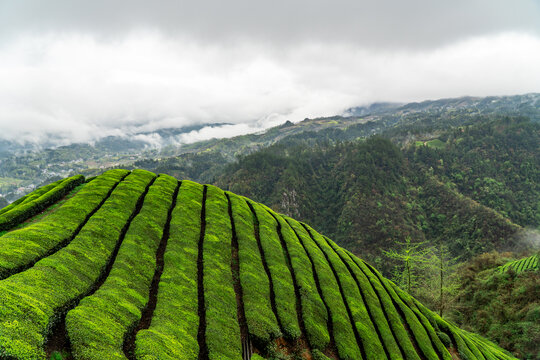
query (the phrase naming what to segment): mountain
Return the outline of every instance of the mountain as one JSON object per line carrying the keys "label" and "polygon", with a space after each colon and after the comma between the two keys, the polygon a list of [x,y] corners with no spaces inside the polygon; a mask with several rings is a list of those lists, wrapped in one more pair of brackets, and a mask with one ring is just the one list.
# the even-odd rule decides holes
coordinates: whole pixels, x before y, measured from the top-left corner
{"label": "mountain", "polygon": [[[141,168],[157,172],[166,172],[174,176],[201,182],[212,182],[221,172],[227,163],[235,162],[237,157],[249,154],[277,143],[326,141],[330,142],[355,140],[384,132],[402,142],[414,141],[427,133],[431,134],[457,126],[473,124],[504,116],[523,116],[535,122],[540,122],[540,94],[527,94],[523,95],[479,98],[467,97],[404,104],[380,103],[349,109],[343,115],[321,118],[308,119],[294,124],[290,121],[262,132],[223,139],[213,139],[191,143],[189,139],[191,132],[207,128],[218,128],[229,124],[218,123],[157,130],[148,132],[136,131],[120,136],[109,136],[91,143],[73,144],[51,148],[46,145],[22,146],[14,142],[0,142],[0,193],[12,201],[30,191],[34,187],[54,181],[71,174],[81,173],[92,175],[100,173],[105,169],[118,167]],[[207,166],[197,166],[201,162],[206,162]]]}
{"label": "mountain", "polygon": [[47,207],[43,203],[67,183],[79,182],[80,177],[67,179],[16,204],[2,214],[4,219],[12,219],[10,212],[19,212],[18,224],[13,223],[0,239],[0,359],[37,359],[72,356],[76,359],[313,359],[513,359],[511,355],[478,335],[464,331],[435,314],[383,276],[371,265],[338,246],[306,224],[275,212],[261,204],[210,185],[203,185],[141,170],[112,170],[63,192],[65,196]]}
{"label": "mountain", "polygon": [[487,251],[518,251],[530,246],[524,239],[523,226],[540,227],[536,209],[540,196],[540,148],[540,125],[521,119],[505,119],[458,128],[439,133],[436,139],[441,145],[433,147],[434,138],[400,147],[387,138],[373,137],[363,141],[348,142],[337,144],[279,144],[244,157],[226,169],[216,182],[218,186],[265,203],[275,210],[314,224],[338,243],[374,263],[387,274],[393,267],[384,253],[409,237],[416,243],[427,242],[431,246],[442,244],[448,248],[452,256],[462,261]]}

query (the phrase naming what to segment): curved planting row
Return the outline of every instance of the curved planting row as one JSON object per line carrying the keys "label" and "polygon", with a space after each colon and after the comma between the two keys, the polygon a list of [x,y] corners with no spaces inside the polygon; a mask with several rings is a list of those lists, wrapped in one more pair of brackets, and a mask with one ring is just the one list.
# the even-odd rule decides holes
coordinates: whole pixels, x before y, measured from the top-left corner
{"label": "curved planting row", "polygon": [[529,257],[509,262],[499,267],[499,271],[502,272],[509,271],[507,270],[511,269],[517,273],[521,273],[521,272],[530,270],[533,271],[540,269],[540,255],[536,254]]}
{"label": "curved planting row", "polygon": [[[50,215],[26,228],[8,233],[0,239],[0,263],[5,275],[0,282],[0,359],[44,359],[54,350],[70,351],[75,359],[213,359],[416,359],[420,360],[483,359],[512,359],[510,355],[483,338],[459,329],[438,316],[382,276],[372,267],[305,224],[278,214],[263,205],[209,185],[201,185],[143,171],[114,170],[97,177]],[[71,346],[61,349],[63,342]]]}
{"label": "curved planting row", "polygon": [[31,267],[38,261],[65,246],[74,238],[90,218],[104,203],[117,185],[129,173],[124,170],[113,170],[106,173],[89,183],[72,198],[65,202],[61,207],[41,221],[21,229],[10,232],[0,237],[1,248],[0,255],[0,280]]}
{"label": "curved planting row", "polygon": [[18,202],[13,203],[3,209],[0,213],[0,231],[8,230],[42,211],[68,194],[73,189],[84,182],[84,178],[81,174],[76,176],[58,181],[43,187],[27,195]]}

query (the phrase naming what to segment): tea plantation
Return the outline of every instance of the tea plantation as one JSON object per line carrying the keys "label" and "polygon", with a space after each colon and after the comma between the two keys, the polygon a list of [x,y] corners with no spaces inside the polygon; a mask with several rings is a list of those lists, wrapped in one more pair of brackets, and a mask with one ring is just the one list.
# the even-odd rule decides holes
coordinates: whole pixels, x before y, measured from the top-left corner
{"label": "tea plantation", "polygon": [[[215,187],[140,170],[111,170],[86,182],[81,176],[66,179],[37,190],[0,212],[0,229],[7,230],[0,238],[0,359],[49,359],[51,355],[77,359],[213,359],[412,359],[425,360],[480,359],[484,360],[513,359],[507,352],[477,335],[463,331],[435,314],[381,275],[377,270],[305,224],[274,212],[265,206]],[[47,208],[59,201],[64,201],[48,213]],[[38,221],[27,221],[44,211]]]}
{"label": "tea plantation", "polygon": [[503,272],[507,271],[511,269],[516,273],[520,273],[524,271],[535,271],[540,270],[540,255],[536,254],[531,256],[513,261],[511,261],[499,267],[499,272]]}

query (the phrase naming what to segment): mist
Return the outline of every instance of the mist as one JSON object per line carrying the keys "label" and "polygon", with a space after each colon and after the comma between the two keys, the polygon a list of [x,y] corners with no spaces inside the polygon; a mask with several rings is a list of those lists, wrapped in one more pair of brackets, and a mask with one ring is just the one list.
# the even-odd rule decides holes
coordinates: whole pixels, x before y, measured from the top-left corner
{"label": "mist", "polygon": [[379,101],[409,102],[447,97],[521,94],[540,91],[540,7],[536,1],[459,1],[447,4],[416,0],[406,4],[394,1],[372,2],[339,1],[331,4],[324,1],[262,4],[235,0],[227,6],[213,0],[199,4],[165,1],[157,7],[141,1],[94,1],[71,6],[71,2],[60,0],[46,2],[22,0],[1,2],[0,10],[0,139],[19,143],[64,145],[75,142],[90,142],[110,135],[129,136],[165,128],[224,123],[232,125],[221,131],[208,130],[192,132],[181,138],[181,142],[192,142],[210,137],[235,135],[262,130],[289,120],[295,122],[306,118],[341,114],[349,108]]}

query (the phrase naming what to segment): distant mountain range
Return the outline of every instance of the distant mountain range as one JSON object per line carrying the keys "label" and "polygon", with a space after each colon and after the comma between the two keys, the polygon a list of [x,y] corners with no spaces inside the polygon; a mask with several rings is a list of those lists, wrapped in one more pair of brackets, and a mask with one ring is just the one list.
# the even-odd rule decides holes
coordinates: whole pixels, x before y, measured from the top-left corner
{"label": "distant mountain range", "polygon": [[[146,164],[167,158],[169,162],[180,162],[180,168],[200,157],[214,156],[221,165],[232,162],[240,155],[245,155],[279,142],[311,139],[334,141],[352,140],[384,132],[393,131],[405,141],[410,134],[421,129],[435,130],[480,121],[489,117],[509,115],[527,117],[534,121],[540,121],[540,93],[522,95],[478,98],[464,97],[405,104],[389,103],[376,103],[368,106],[349,109],[342,115],[322,118],[306,119],[298,123],[288,122],[260,133],[238,136],[231,138],[213,139],[187,144],[181,140],[192,131],[200,130],[204,127],[219,127],[228,124],[220,123],[164,129],[121,136],[110,136],[99,140],[92,144],[84,143],[40,150],[35,144],[20,145],[14,142],[0,141],[0,193],[12,201],[37,186],[74,173],[85,172],[89,174],[100,172],[104,169],[121,166],[128,167],[138,161]],[[189,177],[199,181],[207,181],[216,175],[213,168],[204,174],[196,174]]]}

